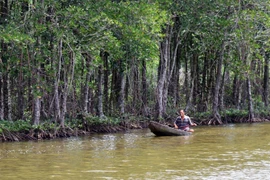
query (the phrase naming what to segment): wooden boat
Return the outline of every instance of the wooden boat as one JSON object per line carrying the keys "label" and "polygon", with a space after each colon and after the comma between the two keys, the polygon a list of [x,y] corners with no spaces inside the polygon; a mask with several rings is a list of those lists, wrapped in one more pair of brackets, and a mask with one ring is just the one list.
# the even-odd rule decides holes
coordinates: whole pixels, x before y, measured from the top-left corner
{"label": "wooden boat", "polygon": [[153,133],[157,136],[187,136],[192,134],[193,133],[189,132],[173,128],[166,125],[164,125],[154,121],[151,121],[148,126],[152,133]]}

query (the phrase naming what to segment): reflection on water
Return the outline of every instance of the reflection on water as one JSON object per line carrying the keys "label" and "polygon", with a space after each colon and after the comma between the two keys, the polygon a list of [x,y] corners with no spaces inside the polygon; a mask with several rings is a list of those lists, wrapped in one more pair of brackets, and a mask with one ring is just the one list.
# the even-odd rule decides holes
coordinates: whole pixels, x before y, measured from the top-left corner
{"label": "reflection on water", "polygon": [[94,135],[89,137],[33,142],[3,143],[0,144],[0,164],[1,180],[20,179],[132,179],[222,179],[265,179],[270,177],[268,171],[270,168],[270,135],[269,130],[270,124],[250,124],[232,125],[213,127],[196,127],[195,132],[192,136],[178,137],[157,137],[151,133],[148,129],[140,130],[136,130],[124,133]]}

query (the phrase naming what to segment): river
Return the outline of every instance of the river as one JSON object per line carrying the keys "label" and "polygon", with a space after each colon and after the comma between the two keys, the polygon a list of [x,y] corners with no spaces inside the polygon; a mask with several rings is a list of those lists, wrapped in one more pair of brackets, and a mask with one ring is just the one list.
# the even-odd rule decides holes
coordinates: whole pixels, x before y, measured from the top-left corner
{"label": "river", "polygon": [[34,179],[52,179],[56,180],[81,179],[104,179],[108,180],[121,179],[125,180],[142,179],[155,180],[160,179],[174,179],[172,180],[192,179],[269,179],[270,159],[270,123],[259,123],[257,124],[243,124],[220,126],[204,126],[194,127],[195,131],[192,136],[182,137],[177,136],[171,137],[157,137],[151,133],[149,129],[134,130],[123,133],[103,134],[93,135],[86,137],[81,137],[64,139],[37,141],[39,142],[22,142],[0,143],[0,174],[1,180],[25,179],[29,180]]}

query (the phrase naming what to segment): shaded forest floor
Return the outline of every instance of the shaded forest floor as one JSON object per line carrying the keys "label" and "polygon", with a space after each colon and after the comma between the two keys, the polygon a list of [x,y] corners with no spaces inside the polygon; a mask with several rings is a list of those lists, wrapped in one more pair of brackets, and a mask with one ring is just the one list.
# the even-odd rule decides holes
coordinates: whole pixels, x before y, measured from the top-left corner
{"label": "shaded forest floor", "polygon": [[[141,117],[130,116],[127,118],[112,118],[100,119],[96,117],[80,117],[79,119],[71,120],[67,120],[64,128],[50,121],[43,122],[40,126],[33,126],[30,121],[23,121],[21,120],[13,122],[4,121],[0,121],[0,141],[4,142],[25,141],[34,141],[48,139],[64,138],[89,135],[97,133],[110,133],[123,132],[132,129],[140,129],[147,128],[149,123],[153,119]],[[222,117],[222,124],[251,123],[266,122],[270,121],[270,117],[268,116],[262,115],[252,120],[247,116],[241,114],[241,116],[233,114],[234,115],[228,115]],[[202,116],[191,117],[192,121],[200,125],[219,125],[209,116],[204,115]],[[158,122],[166,125],[173,126],[174,118],[169,116],[163,120]]]}

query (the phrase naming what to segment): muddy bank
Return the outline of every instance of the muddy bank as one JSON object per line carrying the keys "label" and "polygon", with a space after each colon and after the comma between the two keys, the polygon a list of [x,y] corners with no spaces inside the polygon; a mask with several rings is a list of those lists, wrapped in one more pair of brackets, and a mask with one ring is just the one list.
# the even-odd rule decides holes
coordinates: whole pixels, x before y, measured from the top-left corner
{"label": "muddy bank", "polygon": [[[144,121],[126,122],[124,121],[117,125],[107,124],[90,125],[85,123],[83,127],[79,128],[73,128],[67,127],[63,128],[59,127],[54,129],[45,130],[39,129],[32,129],[18,132],[9,130],[5,128],[1,129],[0,137],[0,141],[3,142],[27,141],[33,141],[49,139],[64,138],[82,136],[89,135],[97,133],[113,133],[130,130],[131,129],[138,129],[147,128],[150,120]],[[269,122],[269,118],[255,118],[251,120],[247,117],[238,118],[234,117],[227,117],[222,119],[223,124],[250,123]],[[199,125],[217,125],[213,119],[209,118],[205,119],[201,119],[191,118],[193,122],[197,123]],[[166,120],[159,122],[166,125],[173,127],[174,118],[168,118]]]}
{"label": "muddy bank", "polygon": [[82,128],[75,128],[73,129],[68,127],[48,130],[34,129],[28,131],[18,132],[11,131],[7,129],[3,128],[1,133],[0,134],[0,141],[5,142],[26,141],[44,140],[47,139],[64,138],[89,135],[96,133],[112,133],[124,131],[131,129],[138,129],[147,128],[148,126],[148,122],[133,122],[131,123],[122,123],[118,125],[91,125],[89,126],[87,125]]}

